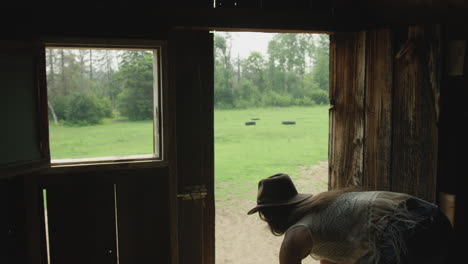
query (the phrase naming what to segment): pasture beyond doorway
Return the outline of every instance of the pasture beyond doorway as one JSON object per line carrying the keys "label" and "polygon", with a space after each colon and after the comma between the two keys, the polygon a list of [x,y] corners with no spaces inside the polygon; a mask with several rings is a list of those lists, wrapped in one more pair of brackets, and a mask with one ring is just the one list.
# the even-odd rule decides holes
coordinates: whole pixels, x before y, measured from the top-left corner
{"label": "pasture beyond doorway", "polygon": [[[230,199],[237,198],[256,200],[249,194],[256,193],[257,184],[259,179],[281,172],[289,174],[292,176],[301,173],[301,166],[311,166],[319,164],[319,162],[328,160],[328,106],[314,106],[310,107],[258,108],[238,110],[215,110],[215,190],[217,206],[221,206]],[[281,121],[295,121],[296,125],[284,125]],[[250,121],[255,118],[256,125],[245,125],[246,121]]]}
{"label": "pasture beyond doorway", "polygon": [[[314,106],[310,107],[261,108],[228,110],[215,110],[215,216],[216,264],[256,264],[279,263],[279,249],[283,238],[272,235],[264,222],[260,220],[257,214],[248,216],[246,212],[255,205],[258,180],[280,172],[289,174],[293,180],[299,192],[316,194],[328,190],[328,106]],[[302,263],[307,264],[320,263],[308,256]],[[282,121],[295,121],[295,125],[283,125]],[[250,121],[255,121],[256,125],[244,125]]]}

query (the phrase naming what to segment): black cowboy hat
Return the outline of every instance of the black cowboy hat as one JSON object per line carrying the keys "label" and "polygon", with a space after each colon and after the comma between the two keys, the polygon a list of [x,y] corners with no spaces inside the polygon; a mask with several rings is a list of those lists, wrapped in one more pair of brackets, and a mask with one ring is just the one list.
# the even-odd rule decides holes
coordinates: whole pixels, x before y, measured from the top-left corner
{"label": "black cowboy hat", "polygon": [[299,194],[296,189],[294,184],[288,174],[279,173],[269,177],[265,179],[260,180],[258,185],[257,206],[252,209],[247,213],[248,215],[252,214],[256,212],[261,208],[274,206],[289,205],[293,204],[298,203],[312,196],[312,194]]}

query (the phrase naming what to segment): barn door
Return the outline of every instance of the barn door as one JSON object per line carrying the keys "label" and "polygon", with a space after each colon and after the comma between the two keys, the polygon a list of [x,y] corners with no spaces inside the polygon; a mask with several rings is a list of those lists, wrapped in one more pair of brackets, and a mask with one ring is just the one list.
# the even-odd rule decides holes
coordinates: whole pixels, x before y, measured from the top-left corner
{"label": "barn door", "polygon": [[[178,251],[177,256],[179,264],[214,264],[214,195],[213,191],[214,175],[213,104],[213,35],[206,31],[182,30],[173,30],[169,38],[169,59],[171,72],[170,77],[172,86],[175,90],[175,101],[170,102],[175,105],[176,119],[176,151],[177,163],[176,167],[177,183],[177,204],[178,210],[177,239]],[[173,263],[178,263],[174,258]]]}
{"label": "barn door", "polygon": [[45,90],[45,51],[44,46],[34,42],[0,41],[0,85],[1,89],[0,102],[0,119],[2,123],[0,131],[0,179],[10,177],[48,166],[49,162],[49,156],[47,142],[43,139],[47,138],[47,118],[42,122],[39,115],[47,113],[47,104]]}

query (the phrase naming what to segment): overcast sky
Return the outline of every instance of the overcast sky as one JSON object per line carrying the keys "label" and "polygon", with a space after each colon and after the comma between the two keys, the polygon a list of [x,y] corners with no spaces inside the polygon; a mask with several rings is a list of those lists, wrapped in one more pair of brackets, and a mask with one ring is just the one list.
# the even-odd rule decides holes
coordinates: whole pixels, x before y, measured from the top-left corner
{"label": "overcast sky", "polygon": [[238,54],[241,59],[247,57],[253,51],[258,51],[262,53],[262,54],[266,54],[268,45],[268,43],[271,39],[275,33],[267,33],[245,32],[230,32],[232,39],[232,43],[231,58],[237,58]]}

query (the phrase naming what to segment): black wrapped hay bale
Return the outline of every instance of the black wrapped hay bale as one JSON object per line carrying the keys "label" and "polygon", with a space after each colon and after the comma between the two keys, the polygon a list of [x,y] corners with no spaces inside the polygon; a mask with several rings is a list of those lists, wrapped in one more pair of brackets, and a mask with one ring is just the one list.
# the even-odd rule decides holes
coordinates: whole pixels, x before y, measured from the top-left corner
{"label": "black wrapped hay bale", "polygon": [[252,125],[256,125],[256,122],[252,121],[247,121],[249,122],[245,122],[246,127],[247,126]]}
{"label": "black wrapped hay bale", "polygon": [[282,124],[285,125],[294,125],[297,123],[294,121],[282,121]]}

